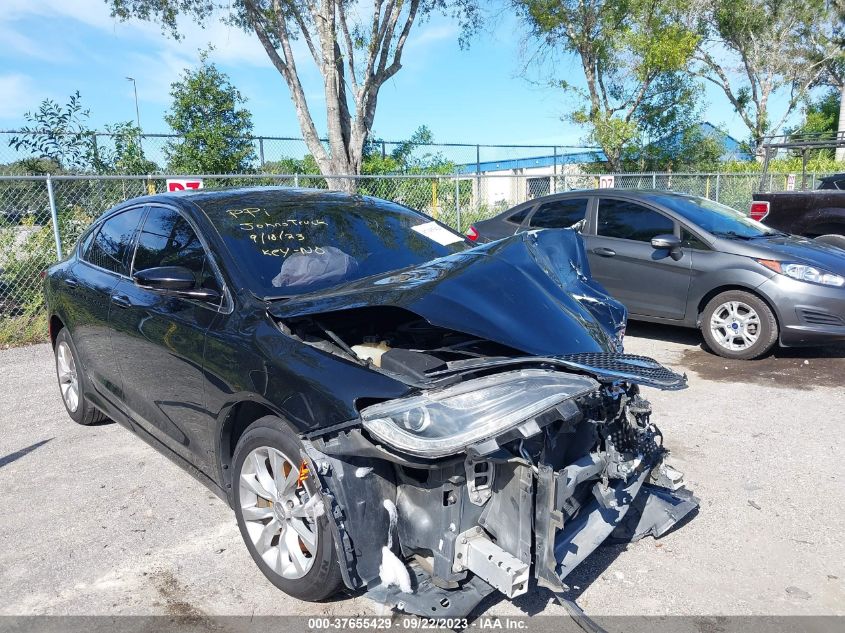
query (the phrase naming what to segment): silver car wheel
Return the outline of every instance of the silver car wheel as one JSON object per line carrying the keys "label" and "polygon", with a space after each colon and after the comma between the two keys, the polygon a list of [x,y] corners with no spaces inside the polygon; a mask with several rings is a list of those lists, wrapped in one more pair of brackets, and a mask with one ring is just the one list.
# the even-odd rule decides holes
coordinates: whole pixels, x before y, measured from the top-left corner
{"label": "silver car wheel", "polygon": [[248,534],[259,555],[272,570],[284,578],[293,580],[303,578],[312,567],[316,556],[318,535],[315,512],[309,512],[308,502],[310,495],[300,481],[300,466],[274,447],[259,447],[250,452],[243,463],[240,476],[240,499],[241,511]]}
{"label": "silver car wheel", "polygon": [[69,346],[66,342],[62,341],[57,345],[56,352],[56,362],[58,379],[62,397],[66,406],[71,413],[75,413],[79,406],[79,387],[78,376],[73,355]]}
{"label": "silver car wheel", "polygon": [[761,326],[760,317],[752,307],[742,301],[729,301],[718,306],[714,311],[710,320],[710,329],[716,342],[722,347],[728,350],[735,351],[746,350],[755,344],[760,336]]}

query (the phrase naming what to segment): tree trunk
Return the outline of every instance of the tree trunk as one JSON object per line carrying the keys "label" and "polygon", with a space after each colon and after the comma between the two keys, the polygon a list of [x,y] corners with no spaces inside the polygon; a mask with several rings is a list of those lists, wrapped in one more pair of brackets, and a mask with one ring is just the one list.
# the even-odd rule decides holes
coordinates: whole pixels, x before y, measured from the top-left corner
{"label": "tree trunk", "polygon": [[[837,140],[841,143],[845,143],[845,79],[843,79],[840,91],[840,102],[838,124],[837,132],[838,130]],[[845,146],[835,148],[835,157],[837,161],[845,161]]]}

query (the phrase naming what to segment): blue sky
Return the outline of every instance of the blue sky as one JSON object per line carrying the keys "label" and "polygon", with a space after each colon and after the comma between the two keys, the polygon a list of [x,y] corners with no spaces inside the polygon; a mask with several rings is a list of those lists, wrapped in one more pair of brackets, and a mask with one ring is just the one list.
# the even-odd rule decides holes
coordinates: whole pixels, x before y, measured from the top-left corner
{"label": "blue sky", "polygon": [[[156,25],[137,22],[122,23],[111,18],[104,0],[4,0],[0,33],[0,129],[13,129],[23,123],[23,113],[48,97],[63,103],[74,90],[80,90],[94,127],[135,118],[132,85],[124,77],[137,78],[142,126],[146,132],[167,132],[162,116],[169,104],[169,88],[184,68],[196,63],[199,49],[213,43],[212,57],[247,98],[257,135],[300,136],[285,84],[269,62],[258,42],[240,30],[214,22],[204,30],[195,25],[185,25],[185,40],[177,42],[164,37]],[[574,105],[557,90],[536,88],[520,77],[521,28],[512,17],[502,15],[491,30],[475,40],[469,50],[459,49],[456,26],[438,16],[414,28],[398,75],[382,88],[374,129],[376,136],[393,140],[406,139],[418,126],[426,123],[440,142],[507,143],[578,145],[584,131],[560,120]],[[722,126],[739,139],[747,138],[746,129],[717,88],[707,88],[704,119]],[[318,73],[303,55],[303,83],[315,109],[323,98]],[[581,78],[575,60],[558,69],[561,76]],[[784,101],[776,98],[772,103],[776,114]],[[318,130],[326,128],[323,119],[317,119]]]}

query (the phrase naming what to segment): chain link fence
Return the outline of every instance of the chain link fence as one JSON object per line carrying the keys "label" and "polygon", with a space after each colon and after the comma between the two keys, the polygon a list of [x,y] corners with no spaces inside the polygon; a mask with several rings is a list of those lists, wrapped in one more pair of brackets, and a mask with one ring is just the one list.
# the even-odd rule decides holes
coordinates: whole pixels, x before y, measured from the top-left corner
{"label": "chain link fence", "polygon": [[[557,165],[564,165],[571,156],[579,156],[583,163],[595,161],[594,148],[546,145],[480,144],[458,143],[420,143],[404,141],[373,140],[370,144],[370,151],[383,157],[391,156],[397,150],[403,154],[407,163],[450,165],[457,172],[483,173],[488,166],[499,161],[509,162],[531,159],[546,159]],[[311,153],[303,139],[293,137],[258,136],[250,138],[254,155],[248,165],[258,173],[288,173],[294,163],[302,163]],[[84,148],[85,161],[90,168],[108,163],[107,157],[114,155],[118,145],[127,141],[127,135],[91,131],[83,133],[62,135]],[[11,130],[0,131],[0,174],[15,175],[22,161],[38,157],[26,145],[18,147],[15,139],[34,138],[40,135]],[[141,134],[138,145],[145,161],[149,161],[152,173],[165,174],[168,169],[168,148],[180,142],[182,137],[171,134]],[[328,149],[328,143],[324,138],[323,143]]]}
{"label": "chain link fence", "polygon": [[[166,176],[0,176],[0,346],[16,345],[45,340],[47,335],[46,317],[44,313],[41,272],[72,249],[84,229],[99,215],[116,204],[131,198],[167,191]],[[473,222],[491,217],[521,202],[550,193],[599,187],[600,175],[569,173],[543,176],[468,175],[368,176],[347,177],[353,180],[358,193],[395,201],[422,211],[464,233]],[[649,174],[615,174],[613,186],[622,189],[644,188],[670,190],[704,196],[742,210],[748,210],[752,195],[760,183],[760,174]],[[243,175],[203,176],[205,189],[269,185],[328,189],[337,187],[337,182],[310,175]],[[776,191],[787,189],[787,176],[770,174],[763,187]],[[808,174],[808,186],[814,186],[821,174]]]}

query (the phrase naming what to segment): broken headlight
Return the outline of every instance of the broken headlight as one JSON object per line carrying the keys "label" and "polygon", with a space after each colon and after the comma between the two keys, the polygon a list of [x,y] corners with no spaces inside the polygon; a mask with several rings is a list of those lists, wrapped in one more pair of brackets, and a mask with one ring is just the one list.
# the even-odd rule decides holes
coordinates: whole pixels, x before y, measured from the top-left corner
{"label": "broken headlight", "polygon": [[445,389],[426,391],[411,397],[378,404],[363,409],[361,414],[364,427],[378,440],[408,454],[426,457],[442,457],[460,452],[469,445],[491,438],[567,400],[597,389],[598,383],[588,377],[541,369],[523,369],[470,380]]}

